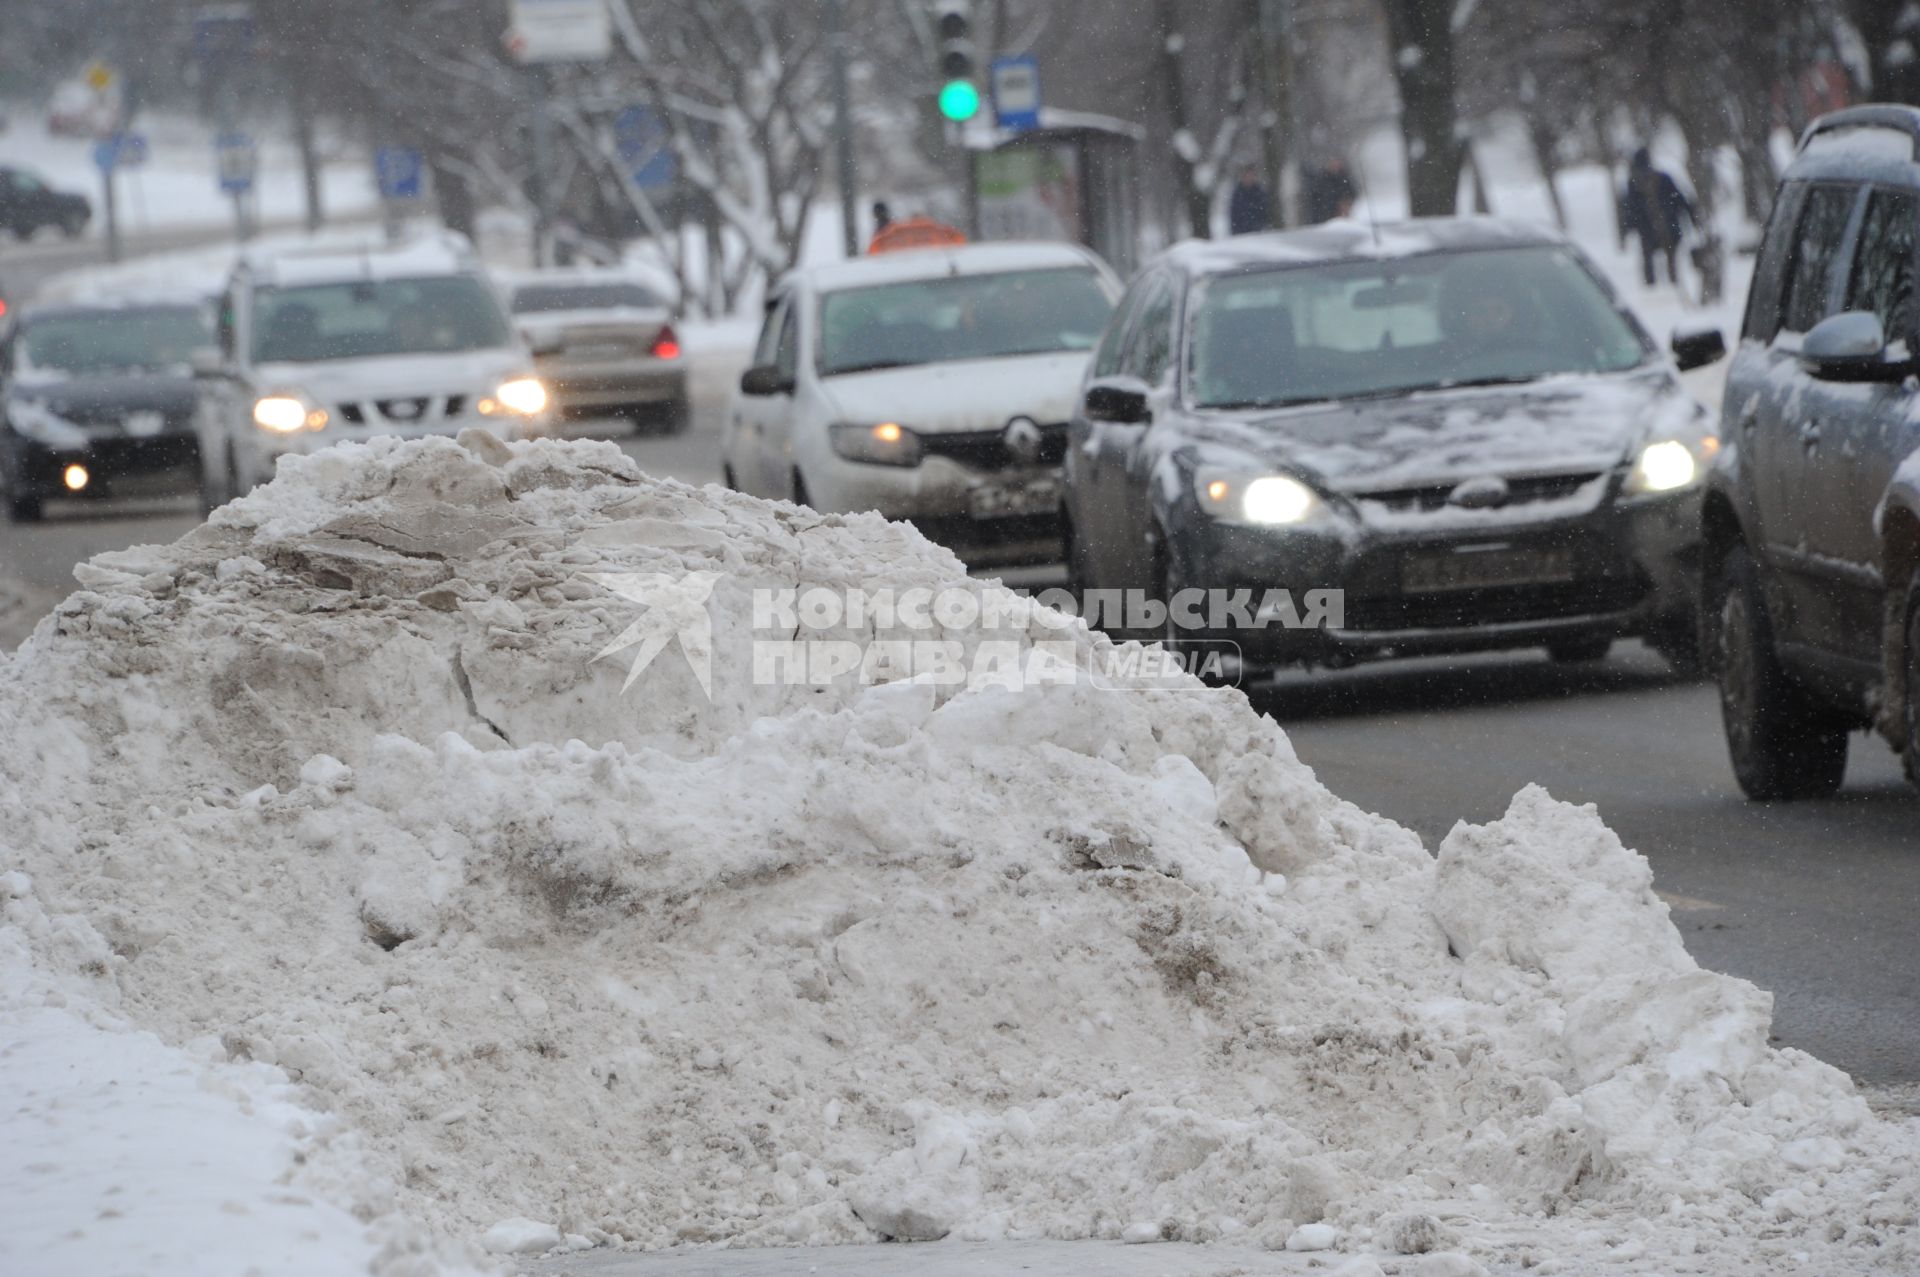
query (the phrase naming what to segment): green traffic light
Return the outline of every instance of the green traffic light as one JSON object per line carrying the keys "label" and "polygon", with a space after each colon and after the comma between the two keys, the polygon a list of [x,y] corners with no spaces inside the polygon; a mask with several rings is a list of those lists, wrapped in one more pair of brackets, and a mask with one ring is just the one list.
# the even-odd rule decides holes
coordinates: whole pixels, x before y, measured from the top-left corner
{"label": "green traffic light", "polygon": [[981,104],[981,96],[976,86],[968,80],[956,79],[945,84],[939,95],[939,108],[943,116],[951,121],[962,122],[972,119],[978,112]]}

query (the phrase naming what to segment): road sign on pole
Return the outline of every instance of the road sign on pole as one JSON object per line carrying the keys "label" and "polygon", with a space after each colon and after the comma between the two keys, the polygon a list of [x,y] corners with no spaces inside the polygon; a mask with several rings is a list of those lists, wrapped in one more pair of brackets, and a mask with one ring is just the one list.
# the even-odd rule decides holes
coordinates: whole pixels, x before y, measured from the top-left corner
{"label": "road sign on pole", "polygon": [[245,195],[252,189],[257,171],[257,153],[253,140],[246,133],[233,132],[220,134],[215,140],[217,176],[220,188],[226,194],[237,197]]}
{"label": "road sign on pole", "polygon": [[1004,130],[1023,132],[1039,128],[1042,98],[1038,60],[1030,54],[997,58],[992,62],[990,75],[991,95],[997,123]]}
{"label": "road sign on pole", "polygon": [[424,195],[424,157],[420,151],[411,147],[383,146],[376,150],[374,161],[377,188],[382,199],[391,202],[418,201]]}
{"label": "road sign on pole", "polygon": [[677,158],[672,148],[670,131],[660,113],[648,106],[636,105],[625,108],[614,120],[614,136],[616,147],[636,186],[645,191],[653,192],[671,187],[677,179]]}
{"label": "road sign on pole", "polygon": [[505,43],[510,54],[523,64],[602,61],[611,55],[612,43],[611,17],[604,0],[512,0],[510,24]]}

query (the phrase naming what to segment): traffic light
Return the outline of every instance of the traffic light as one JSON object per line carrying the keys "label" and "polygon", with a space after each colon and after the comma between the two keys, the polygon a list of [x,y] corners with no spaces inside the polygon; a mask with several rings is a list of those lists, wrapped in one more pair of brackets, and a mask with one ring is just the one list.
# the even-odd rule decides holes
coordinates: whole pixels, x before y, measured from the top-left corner
{"label": "traffic light", "polygon": [[977,68],[977,54],[972,32],[972,0],[936,0],[936,29],[939,41],[939,69],[942,82],[938,97],[939,111],[946,119],[957,122],[969,121],[979,112],[982,96],[974,80]]}

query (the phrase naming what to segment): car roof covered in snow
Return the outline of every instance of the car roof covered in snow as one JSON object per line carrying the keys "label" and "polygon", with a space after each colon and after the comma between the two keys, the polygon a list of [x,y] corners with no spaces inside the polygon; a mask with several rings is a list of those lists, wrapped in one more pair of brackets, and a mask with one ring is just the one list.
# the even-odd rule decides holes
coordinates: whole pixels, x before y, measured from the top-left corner
{"label": "car roof covered in snow", "polygon": [[394,244],[370,244],[351,249],[333,245],[280,248],[242,254],[235,271],[260,286],[280,287],[341,282],[412,278],[480,272],[481,268],[469,240],[455,232],[439,232]]}
{"label": "car roof covered in snow", "polygon": [[1813,121],[1802,136],[1796,155],[1785,175],[1786,180],[1799,181],[1833,180],[1882,182],[1910,186],[1920,185],[1920,164],[1916,164],[1916,145],[1920,143],[1920,109],[1897,105],[1865,105],[1831,113]]}
{"label": "car roof covered in snow", "polygon": [[1082,267],[1105,271],[1103,262],[1087,249],[1073,243],[1024,241],[979,243],[950,247],[899,250],[829,263],[792,272],[783,281],[783,287],[800,281],[821,292],[958,275],[977,275],[1026,270]]}
{"label": "car roof covered in snow", "polygon": [[1556,230],[1538,224],[1490,217],[1448,217],[1417,219],[1373,224],[1357,219],[1343,219],[1300,229],[1243,235],[1221,240],[1189,240],[1172,246],[1158,260],[1190,274],[1207,275],[1241,270],[1414,256],[1433,253],[1568,244],[1568,240]]}

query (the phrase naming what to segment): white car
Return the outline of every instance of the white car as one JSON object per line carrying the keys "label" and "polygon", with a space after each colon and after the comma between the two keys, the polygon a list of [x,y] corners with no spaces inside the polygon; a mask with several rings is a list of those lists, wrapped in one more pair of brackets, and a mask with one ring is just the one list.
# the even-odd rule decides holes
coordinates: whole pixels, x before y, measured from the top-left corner
{"label": "white car", "polygon": [[773,289],[756,351],[727,417],[723,462],[728,485],[758,495],[790,499],[827,512],[875,511],[913,523],[975,564],[1057,560],[1061,549],[1061,467],[1069,420],[1087,360],[1110,315],[1120,284],[1091,252],[1068,244],[994,243],[881,254],[793,272]]}
{"label": "white car", "polygon": [[217,349],[196,355],[204,502],[210,507],[271,478],[278,457],[381,436],[451,435],[472,426],[506,439],[545,433],[549,426],[548,392],[534,372],[533,358],[506,315],[494,288],[463,237],[443,234],[411,243],[352,251],[331,247],[243,257],[229,280],[218,310]]}

